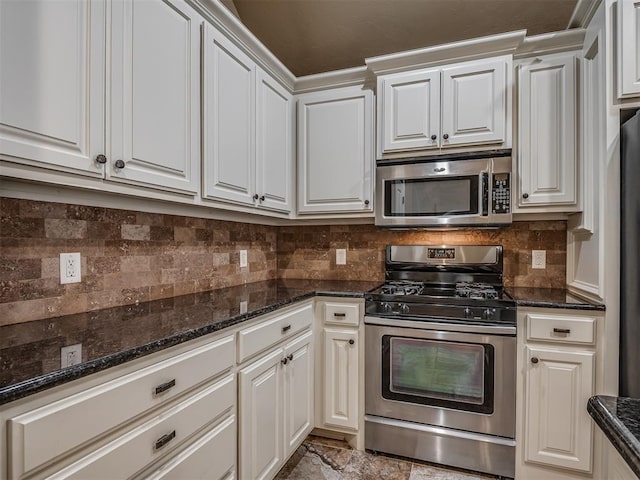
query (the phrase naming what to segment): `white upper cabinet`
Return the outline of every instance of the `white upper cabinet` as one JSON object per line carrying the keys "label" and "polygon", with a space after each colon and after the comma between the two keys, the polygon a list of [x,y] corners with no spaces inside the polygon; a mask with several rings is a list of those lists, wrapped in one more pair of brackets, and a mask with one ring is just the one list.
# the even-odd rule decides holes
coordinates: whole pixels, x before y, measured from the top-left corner
{"label": "white upper cabinet", "polygon": [[384,115],[379,120],[380,135],[384,152],[399,150],[434,148],[439,147],[440,117],[440,70],[429,70],[418,72],[395,74],[380,78],[378,90],[382,98]]}
{"label": "white upper cabinet", "polygon": [[128,2],[116,1],[111,3],[112,20],[111,51],[111,80],[110,157],[106,171],[108,179],[142,184],[193,194],[198,191],[200,152],[200,65],[201,17],[182,0],[168,0],[154,1],[137,0]]}
{"label": "white upper cabinet", "polygon": [[510,146],[510,139],[508,134],[510,93],[511,86],[510,75],[512,60],[510,55],[481,60],[471,61],[433,69],[396,73],[378,77],[378,157],[405,151],[425,151],[481,145]]}
{"label": "white upper cabinet", "polygon": [[104,1],[68,0],[51,1],[47,0],[3,0],[0,4],[0,155],[3,159],[81,174],[102,177],[104,173],[104,166],[96,161],[97,155],[104,154],[104,133],[105,5]]}
{"label": "white upper cabinet", "polygon": [[505,142],[506,128],[506,63],[504,59],[491,61],[483,60],[445,68],[442,71],[442,147],[446,146],[491,143],[499,144]]}
{"label": "white upper cabinet", "polygon": [[618,97],[620,98],[640,96],[640,3],[634,0],[617,0],[617,7],[618,19],[617,26],[617,75]]}
{"label": "white upper cabinet", "polygon": [[518,172],[519,178],[518,207],[558,207],[568,212],[577,208],[576,103],[576,58],[574,54],[563,54],[540,58],[520,67],[519,74],[519,113]]}
{"label": "white upper cabinet", "polygon": [[293,128],[293,103],[291,94],[276,81],[262,70],[237,46],[208,24],[205,29],[204,94],[204,145],[205,158],[203,164],[204,197],[285,212],[291,211]]}
{"label": "white upper cabinet", "polygon": [[373,93],[369,90],[364,90],[360,87],[347,87],[303,95],[298,96],[298,213],[371,212],[373,208],[372,196],[373,140]]}

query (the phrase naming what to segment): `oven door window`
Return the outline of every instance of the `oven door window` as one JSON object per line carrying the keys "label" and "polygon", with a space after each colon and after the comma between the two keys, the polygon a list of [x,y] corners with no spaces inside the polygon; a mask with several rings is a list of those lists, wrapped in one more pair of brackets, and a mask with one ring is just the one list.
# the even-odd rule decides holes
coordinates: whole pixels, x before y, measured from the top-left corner
{"label": "oven door window", "polygon": [[384,215],[390,217],[402,217],[449,216],[479,214],[479,192],[480,176],[476,175],[438,178],[422,178],[398,180],[388,180],[384,182],[385,194]]}
{"label": "oven door window", "polygon": [[382,339],[383,391],[383,398],[416,404],[429,405],[480,413],[493,413],[493,388],[494,354],[493,346],[486,344],[466,343],[401,337],[384,335]]}

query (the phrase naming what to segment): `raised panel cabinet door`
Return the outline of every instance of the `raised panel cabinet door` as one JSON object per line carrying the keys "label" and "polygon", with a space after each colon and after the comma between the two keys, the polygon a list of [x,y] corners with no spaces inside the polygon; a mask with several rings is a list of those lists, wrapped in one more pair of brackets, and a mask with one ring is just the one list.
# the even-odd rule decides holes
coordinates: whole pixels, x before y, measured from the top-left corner
{"label": "raised panel cabinet door", "polygon": [[519,164],[520,189],[518,202],[521,207],[532,206],[577,205],[576,112],[576,59],[573,54],[550,57],[520,68],[519,75]]}
{"label": "raised panel cabinet door", "polygon": [[326,92],[302,95],[298,99],[298,213],[371,212],[373,208],[372,194],[373,142],[373,95],[371,91],[363,90],[359,87],[345,87]]}
{"label": "raised panel cabinet door", "polygon": [[205,28],[204,83],[204,162],[203,197],[226,200],[238,203],[254,205],[255,190],[255,64],[242,50],[225,37],[212,26],[207,24]]}
{"label": "raised panel cabinet door", "polygon": [[291,200],[293,161],[293,120],[294,116],[292,95],[274,79],[259,68],[257,72],[256,115],[256,192],[258,196],[258,205],[265,208],[287,212],[291,212]]}
{"label": "raised panel cabinet door", "polygon": [[525,369],[526,387],[524,442],[525,461],[540,463],[586,472],[591,472],[592,458],[593,423],[586,409],[587,400],[594,394],[594,373],[595,353],[588,351],[526,347]]}
{"label": "raised panel cabinet door", "polygon": [[617,5],[618,20],[617,39],[617,61],[618,71],[617,79],[618,97],[621,98],[640,96],[640,3],[636,0],[618,0]]}
{"label": "raised panel cabinet door", "polygon": [[104,176],[104,165],[95,160],[97,156],[105,153],[104,135],[105,7],[104,0],[2,0],[0,6],[0,159],[91,176],[100,177]]}
{"label": "raised panel cabinet door", "polygon": [[440,70],[423,71],[397,74],[381,77],[378,82],[378,117],[381,148],[379,155],[389,152],[418,149],[437,148],[440,144]]}
{"label": "raised panel cabinet door", "polygon": [[314,388],[313,335],[311,331],[302,336],[285,346],[285,355],[288,361],[283,370],[284,374],[284,413],[285,457],[289,456],[302,442],[313,428],[314,398]]}
{"label": "raised panel cabinet door", "polygon": [[202,18],[183,0],[114,0],[111,4],[112,19],[111,50],[111,88],[110,92],[111,114],[108,129],[110,148],[109,162],[106,170],[108,179],[191,194],[198,193],[200,154],[200,54]]}
{"label": "raised panel cabinet door", "polygon": [[473,144],[502,143],[506,140],[507,77],[507,59],[501,59],[474,61],[442,69],[442,112],[441,143],[442,147]]}
{"label": "raised panel cabinet door", "polygon": [[256,361],[239,372],[239,478],[246,480],[269,479],[273,478],[277,472],[283,460],[283,444],[282,421],[283,399],[282,373],[284,354],[284,349],[279,349]]}
{"label": "raised panel cabinet door", "polygon": [[357,329],[324,328],[324,416],[323,420],[325,425],[344,428],[357,429],[358,425],[358,351],[357,345],[358,341]]}

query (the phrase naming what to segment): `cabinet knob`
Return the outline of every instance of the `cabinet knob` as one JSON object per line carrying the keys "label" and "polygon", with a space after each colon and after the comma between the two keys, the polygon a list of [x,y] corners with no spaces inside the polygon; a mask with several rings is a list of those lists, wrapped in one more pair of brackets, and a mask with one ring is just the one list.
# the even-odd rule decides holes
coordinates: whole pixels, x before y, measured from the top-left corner
{"label": "cabinet knob", "polygon": [[527,199],[529,196],[529,194],[527,193],[523,193],[522,197],[525,199]]}
{"label": "cabinet knob", "polygon": [[115,168],[122,169],[124,168],[126,164],[125,163],[123,160],[119,159],[117,160],[116,160],[114,164]]}
{"label": "cabinet knob", "polygon": [[282,359],[281,362],[284,365],[286,365],[288,362],[289,361],[287,357],[286,357]]}
{"label": "cabinet knob", "polygon": [[365,200],[364,203],[364,205],[368,206],[370,203],[370,201],[369,200]]}
{"label": "cabinet knob", "polygon": [[265,200],[265,198],[267,198],[263,195],[259,197],[260,202],[266,201]]}
{"label": "cabinet knob", "polygon": [[259,195],[258,194],[254,194],[253,197],[254,200],[258,200],[259,199]]}
{"label": "cabinet knob", "polygon": [[351,339],[347,342],[351,345],[354,345],[355,344],[355,340]]}
{"label": "cabinet knob", "polygon": [[294,354],[289,354],[286,358],[290,361],[292,361],[294,356],[292,355]]}
{"label": "cabinet knob", "polygon": [[531,359],[531,363],[535,364],[539,363],[539,359],[536,357],[532,357]]}
{"label": "cabinet knob", "polygon": [[106,155],[100,154],[98,156],[97,154],[95,161],[100,164],[105,164],[107,161]]}
{"label": "cabinet knob", "polygon": [[445,134],[447,133],[443,134],[443,139],[446,140],[449,138],[449,134]]}
{"label": "cabinet knob", "polygon": [[433,134],[432,134],[430,138],[431,138],[432,141],[436,141],[437,137],[437,135]]}

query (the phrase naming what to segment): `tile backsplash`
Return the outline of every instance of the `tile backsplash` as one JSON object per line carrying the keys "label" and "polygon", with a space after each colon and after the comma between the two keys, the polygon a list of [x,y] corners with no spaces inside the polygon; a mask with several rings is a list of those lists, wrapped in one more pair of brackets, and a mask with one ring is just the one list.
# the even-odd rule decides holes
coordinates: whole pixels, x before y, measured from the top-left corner
{"label": "tile backsplash", "polygon": [[[295,226],[278,227],[104,208],[0,198],[0,325],[5,325],[151,300],[277,278],[361,280],[382,280],[384,271],[384,247],[388,244],[502,244],[505,248],[505,284],[515,286],[539,286],[563,288],[565,284],[566,238],[566,221],[515,222],[511,227],[492,230],[458,230],[447,232],[379,229],[372,225]],[[59,285],[59,253],[80,252],[82,259],[82,283]],[[547,270],[531,270],[531,249],[547,250]],[[335,265],[335,248],[347,248],[347,265]],[[239,252],[242,248],[248,250],[249,268],[239,268]]]}

